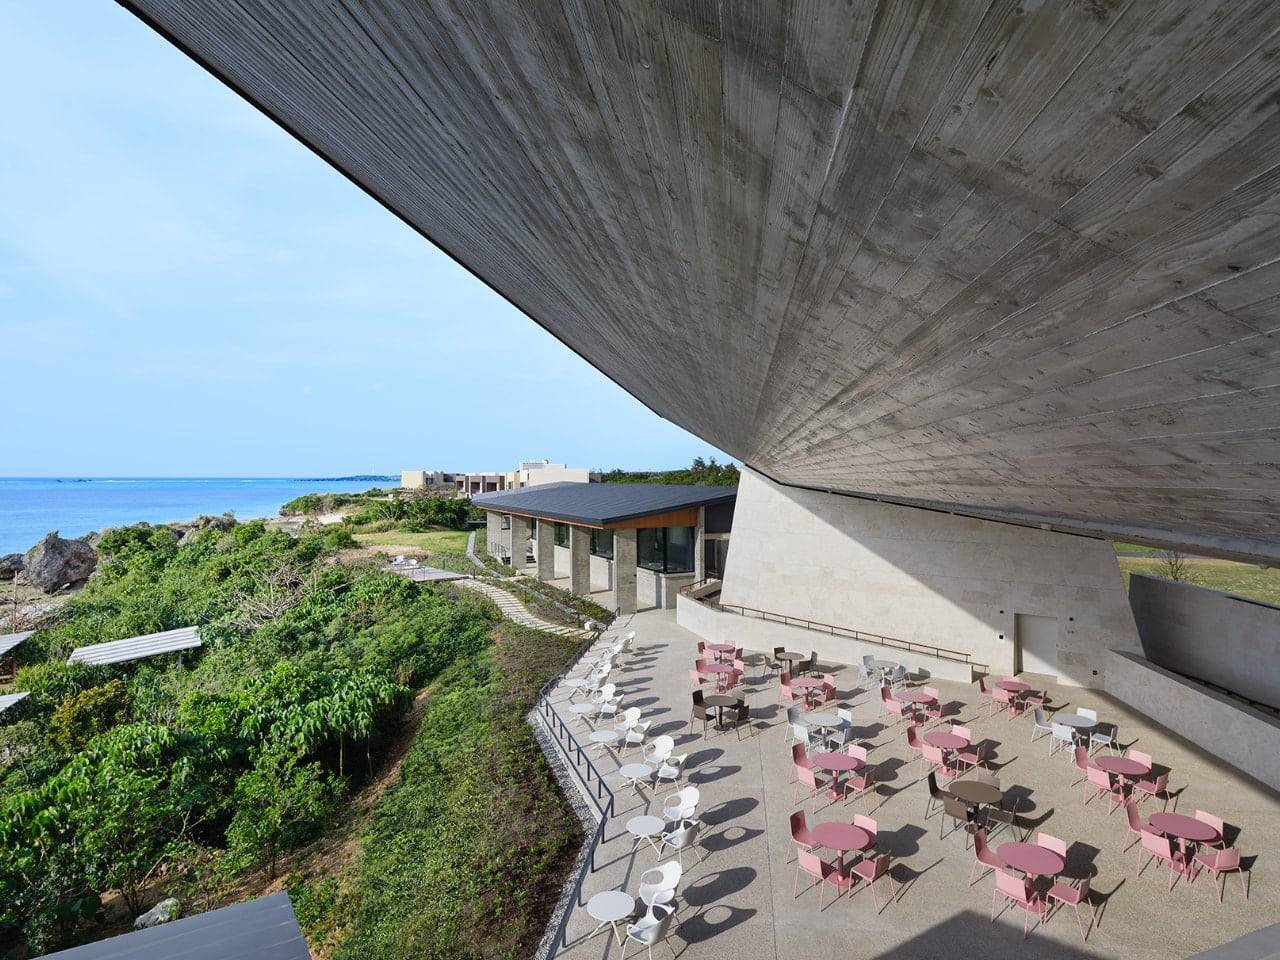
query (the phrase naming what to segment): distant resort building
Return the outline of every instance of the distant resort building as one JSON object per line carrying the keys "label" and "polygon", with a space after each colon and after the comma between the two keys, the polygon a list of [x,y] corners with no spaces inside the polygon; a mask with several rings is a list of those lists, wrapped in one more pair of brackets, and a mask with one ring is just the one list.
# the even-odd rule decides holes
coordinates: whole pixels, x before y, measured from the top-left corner
{"label": "distant resort building", "polygon": [[516,470],[501,472],[468,472],[456,473],[439,471],[411,470],[401,472],[401,487],[407,489],[435,491],[464,496],[518,489],[552,483],[584,483],[600,481],[600,474],[585,468],[573,468],[561,463],[552,463],[546,460],[521,461]]}

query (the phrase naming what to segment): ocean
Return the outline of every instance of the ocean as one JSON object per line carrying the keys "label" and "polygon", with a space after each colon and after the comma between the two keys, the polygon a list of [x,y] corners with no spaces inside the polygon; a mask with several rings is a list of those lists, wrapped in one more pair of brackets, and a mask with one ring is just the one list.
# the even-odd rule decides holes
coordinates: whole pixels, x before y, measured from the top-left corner
{"label": "ocean", "polygon": [[231,510],[239,520],[275,516],[284,503],[305,493],[357,492],[378,486],[398,486],[398,478],[345,480],[267,478],[0,478],[0,554],[26,551],[52,529],[67,537],[78,537],[95,530],[143,521],[155,523],[188,520],[202,514],[221,514]]}

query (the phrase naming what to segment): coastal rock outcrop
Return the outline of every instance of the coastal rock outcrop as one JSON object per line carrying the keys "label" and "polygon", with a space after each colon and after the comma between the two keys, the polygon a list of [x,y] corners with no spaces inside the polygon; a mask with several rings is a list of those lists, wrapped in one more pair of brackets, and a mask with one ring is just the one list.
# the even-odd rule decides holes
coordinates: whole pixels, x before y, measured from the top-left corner
{"label": "coastal rock outcrop", "polygon": [[57,530],[47,535],[25,555],[25,568],[23,576],[29,583],[46,593],[52,593],[65,586],[80,586],[86,581],[96,568],[98,557],[93,547],[82,540],[70,540],[59,537]]}
{"label": "coastal rock outcrop", "polygon": [[149,910],[135,919],[133,925],[135,930],[150,928],[177,919],[181,916],[181,905],[178,899],[171,897],[162,900]]}
{"label": "coastal rock outcrop", "polygon": [[22,554],[14,553],[0,556],[0,581],[12,581],[24,568],[24,559]]}
{"label": "coastal rock outcrop", "polygon": [[236,519],[231,513],[221,515],[202,515],[189,522],[175,525],[175,530],[180,532],[180,543],[184,543],[193,539],[205,530],[212,529],[222,532],[232,529],[236,526]]}

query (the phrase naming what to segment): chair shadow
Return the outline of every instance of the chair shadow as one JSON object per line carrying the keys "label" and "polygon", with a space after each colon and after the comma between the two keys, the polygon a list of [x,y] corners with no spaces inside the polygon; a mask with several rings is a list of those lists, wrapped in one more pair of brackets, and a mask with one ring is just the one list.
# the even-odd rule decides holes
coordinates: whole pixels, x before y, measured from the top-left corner
{"label": "chair shadow", "polygon": [[894,863],[889,872],[899,885],[895,902],[900,902],[906,894],[914,885],[918,878],[943,862],[945,858],[940,858],[922,869],[918,869],[904,863]]}
{"label": "chair shadow", "polygon": [[750,812],[759,806],[760,801],[752,797],[742,797],[725,801],[703,812],[700,818],[706,826],[716,826],[727,823]]}
{"label": "chair shadow", "polygon": [[1094,909],[1094,928],[1100,928],[1104,912],[1111,899],[1127,882],[1126,878],[1122,878],[1117,883],[1107,894],[1091,886],[1089,900]]}

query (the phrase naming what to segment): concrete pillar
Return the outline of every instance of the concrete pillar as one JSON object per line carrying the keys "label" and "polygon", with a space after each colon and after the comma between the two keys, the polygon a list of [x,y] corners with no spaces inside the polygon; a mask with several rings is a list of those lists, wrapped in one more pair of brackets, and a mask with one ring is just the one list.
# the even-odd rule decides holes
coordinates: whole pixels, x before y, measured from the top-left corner
{"label": "concrete pillar", "polygon": [[573,593],[583,596],[589,596],[591,592],[590,585],[590,551],[591,533],[590,529],[576,526],[570,526],[570,589]]}
{"label": "concrete pillar", "polygon": [[705,559],[705,507],[699,507],[697,517],[697,523],[695,528],[694,555],[694,573],[695,581],[700,581],[706,578]]}
{"label": "concrete pillar", "polygon": [[542,581],[549,581],[555,579],[555,557],[554,544],[555,540],[554,523],[538,519],[537,524],[536,556],[537,578]]}
{"label": "concrete pillar", "polygon": [[511,545],[511,567],[513,571],[519,571],[526,568],[527,542],[530,536],[530,521],[526,518],[513,515],[511,519],[510,529]]}
{"label": "concrete pillar", "polygon": [[637,576],[636,572],[637,550],[637,534],[635,529],[614,530],[614,578],[615,604],[621,614],[631,614],[637,611]]}
{"label": "concrete pillar", "polygon": [[486,550],[489,555],[496,558],[500,556],[499,547],[501,541],[500,514],[489,510],[486,514]]}

